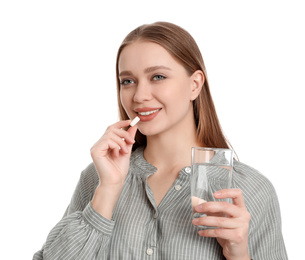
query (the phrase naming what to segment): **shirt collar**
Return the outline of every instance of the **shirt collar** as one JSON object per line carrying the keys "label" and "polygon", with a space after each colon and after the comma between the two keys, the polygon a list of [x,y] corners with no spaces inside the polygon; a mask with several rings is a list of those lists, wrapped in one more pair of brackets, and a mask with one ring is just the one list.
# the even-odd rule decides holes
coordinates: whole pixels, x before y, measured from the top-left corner
{"label": "shirt collar", "polygon": [[138,148],[132,153],[131,160],[131,164],[132,164],[138,169],[134,172],[144,178],[145,178],[152,174],[154,174],[157,170],[157,168],[146,161],[143,154],[144,152],[144,147],[142,146]]}
{"label": "shirt collar", "polygon": [[[151,164],[146,161],[144,157],[144,146],[142,146],[138,148],[132,153],[131,159],[131,163],[132,163],[139,169],[134,172],[142,177],[146,178],[145,179],[150,175],[154,174],[157,170],[157,168]],[[184,175],[185,175],[189,176],[191,172],[191,167],[189,166],[185,166],[187,167],[182,168],[180,172],[181,173]]]}

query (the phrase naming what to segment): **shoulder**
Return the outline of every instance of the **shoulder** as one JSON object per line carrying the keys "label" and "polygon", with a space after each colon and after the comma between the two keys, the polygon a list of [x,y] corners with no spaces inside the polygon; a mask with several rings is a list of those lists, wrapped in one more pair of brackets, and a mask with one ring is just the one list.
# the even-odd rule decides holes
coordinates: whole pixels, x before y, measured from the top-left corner
{"label": "shoulder", "polygon": [[262,240],[264,244],[269,244],[273,241],[276,243],[282,243],[281,226],[281,218],[279,202],[276,192],[273,185],[270,180],[257,170],[243,163],[234,161],[232,184],[233,188],[238,188],[242,191],[246,207],[251,216],[251,219],[249,229],[249,241],[250,249],[256,254],[258,249],[257,249]]}
{"label": "shoulder", "polygon": [[269,179],[256,169],[244,163],[238,161],[234,161],[233,172],[233,181],[239,186],[241,186],[250,189],[255,189],[256,187],[260,187],[261,189],[272,190],[274,189],[272,184]]}
{"label": "shoulder", "polygon": [[273,185],[270,180],[256,169],[248,165],[238,161],[234,161],[233,171],[232,184],[233,188],[238,188],[242,190],[245,200],[249,202],[256,202],[260,205],[265,205],[269,204],[273,199],[277,200],[276,192]]}
{"label": "shoulder", "polygon": [[277,195],[273,185],[270,180],[257,170],[252,167],[240,162],[236,161],[235,160],[233,169],[232,188],[238,188],[242,191],[245,203],[247,209],[251,215],[252,226],[250,232],[256,226],[264,220],[268,214],[274,215],[279,215],[279,208]]}

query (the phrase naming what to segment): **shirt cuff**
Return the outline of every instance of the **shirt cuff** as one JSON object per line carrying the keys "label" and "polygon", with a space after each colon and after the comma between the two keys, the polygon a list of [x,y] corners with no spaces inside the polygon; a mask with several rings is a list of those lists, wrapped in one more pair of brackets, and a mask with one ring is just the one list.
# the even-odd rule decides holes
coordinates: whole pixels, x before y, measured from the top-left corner
{"label": "shirt cuff", "polygon": [[86,221],[92,226],[99,231],[106,235],[111,235],[115,224],[115,222],[104,217],[97,212],[96,212],[92,206],[91,202],[90,201],[83,211],[83,216]]}

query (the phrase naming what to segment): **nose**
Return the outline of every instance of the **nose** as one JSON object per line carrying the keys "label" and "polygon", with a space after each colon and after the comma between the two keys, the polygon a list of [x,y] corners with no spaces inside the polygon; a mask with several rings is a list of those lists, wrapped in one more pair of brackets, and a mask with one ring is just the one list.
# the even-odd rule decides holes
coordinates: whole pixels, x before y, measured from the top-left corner
{"label": "nose", "polygon": [[133,101],[137,103],[142,103],[143,101],[147,101],[152,99],[151,87],[150,84],[144,81],[139,81],[136,87],[136,90],[134,94]]}

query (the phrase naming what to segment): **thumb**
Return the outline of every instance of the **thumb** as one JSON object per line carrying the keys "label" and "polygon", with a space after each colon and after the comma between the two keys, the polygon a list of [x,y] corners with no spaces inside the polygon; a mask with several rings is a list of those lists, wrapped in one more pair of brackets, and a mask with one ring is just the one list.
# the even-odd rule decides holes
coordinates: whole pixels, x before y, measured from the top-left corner
{"label": "thumb", "polygon": [[137,130],[137,125],[131,127],[126,131],[129,132],[132,137],[135,138],[135,137]]}
{"label": "thumb", "polygon": [[[131,127],[126,131],[129,132],[133,139],[135,139],[135,136],[137,131],[137,127],[136,125]],[[127,147],[129,150],[130,153],[132,150],[133,143],[131,143],[127,145]]]}

